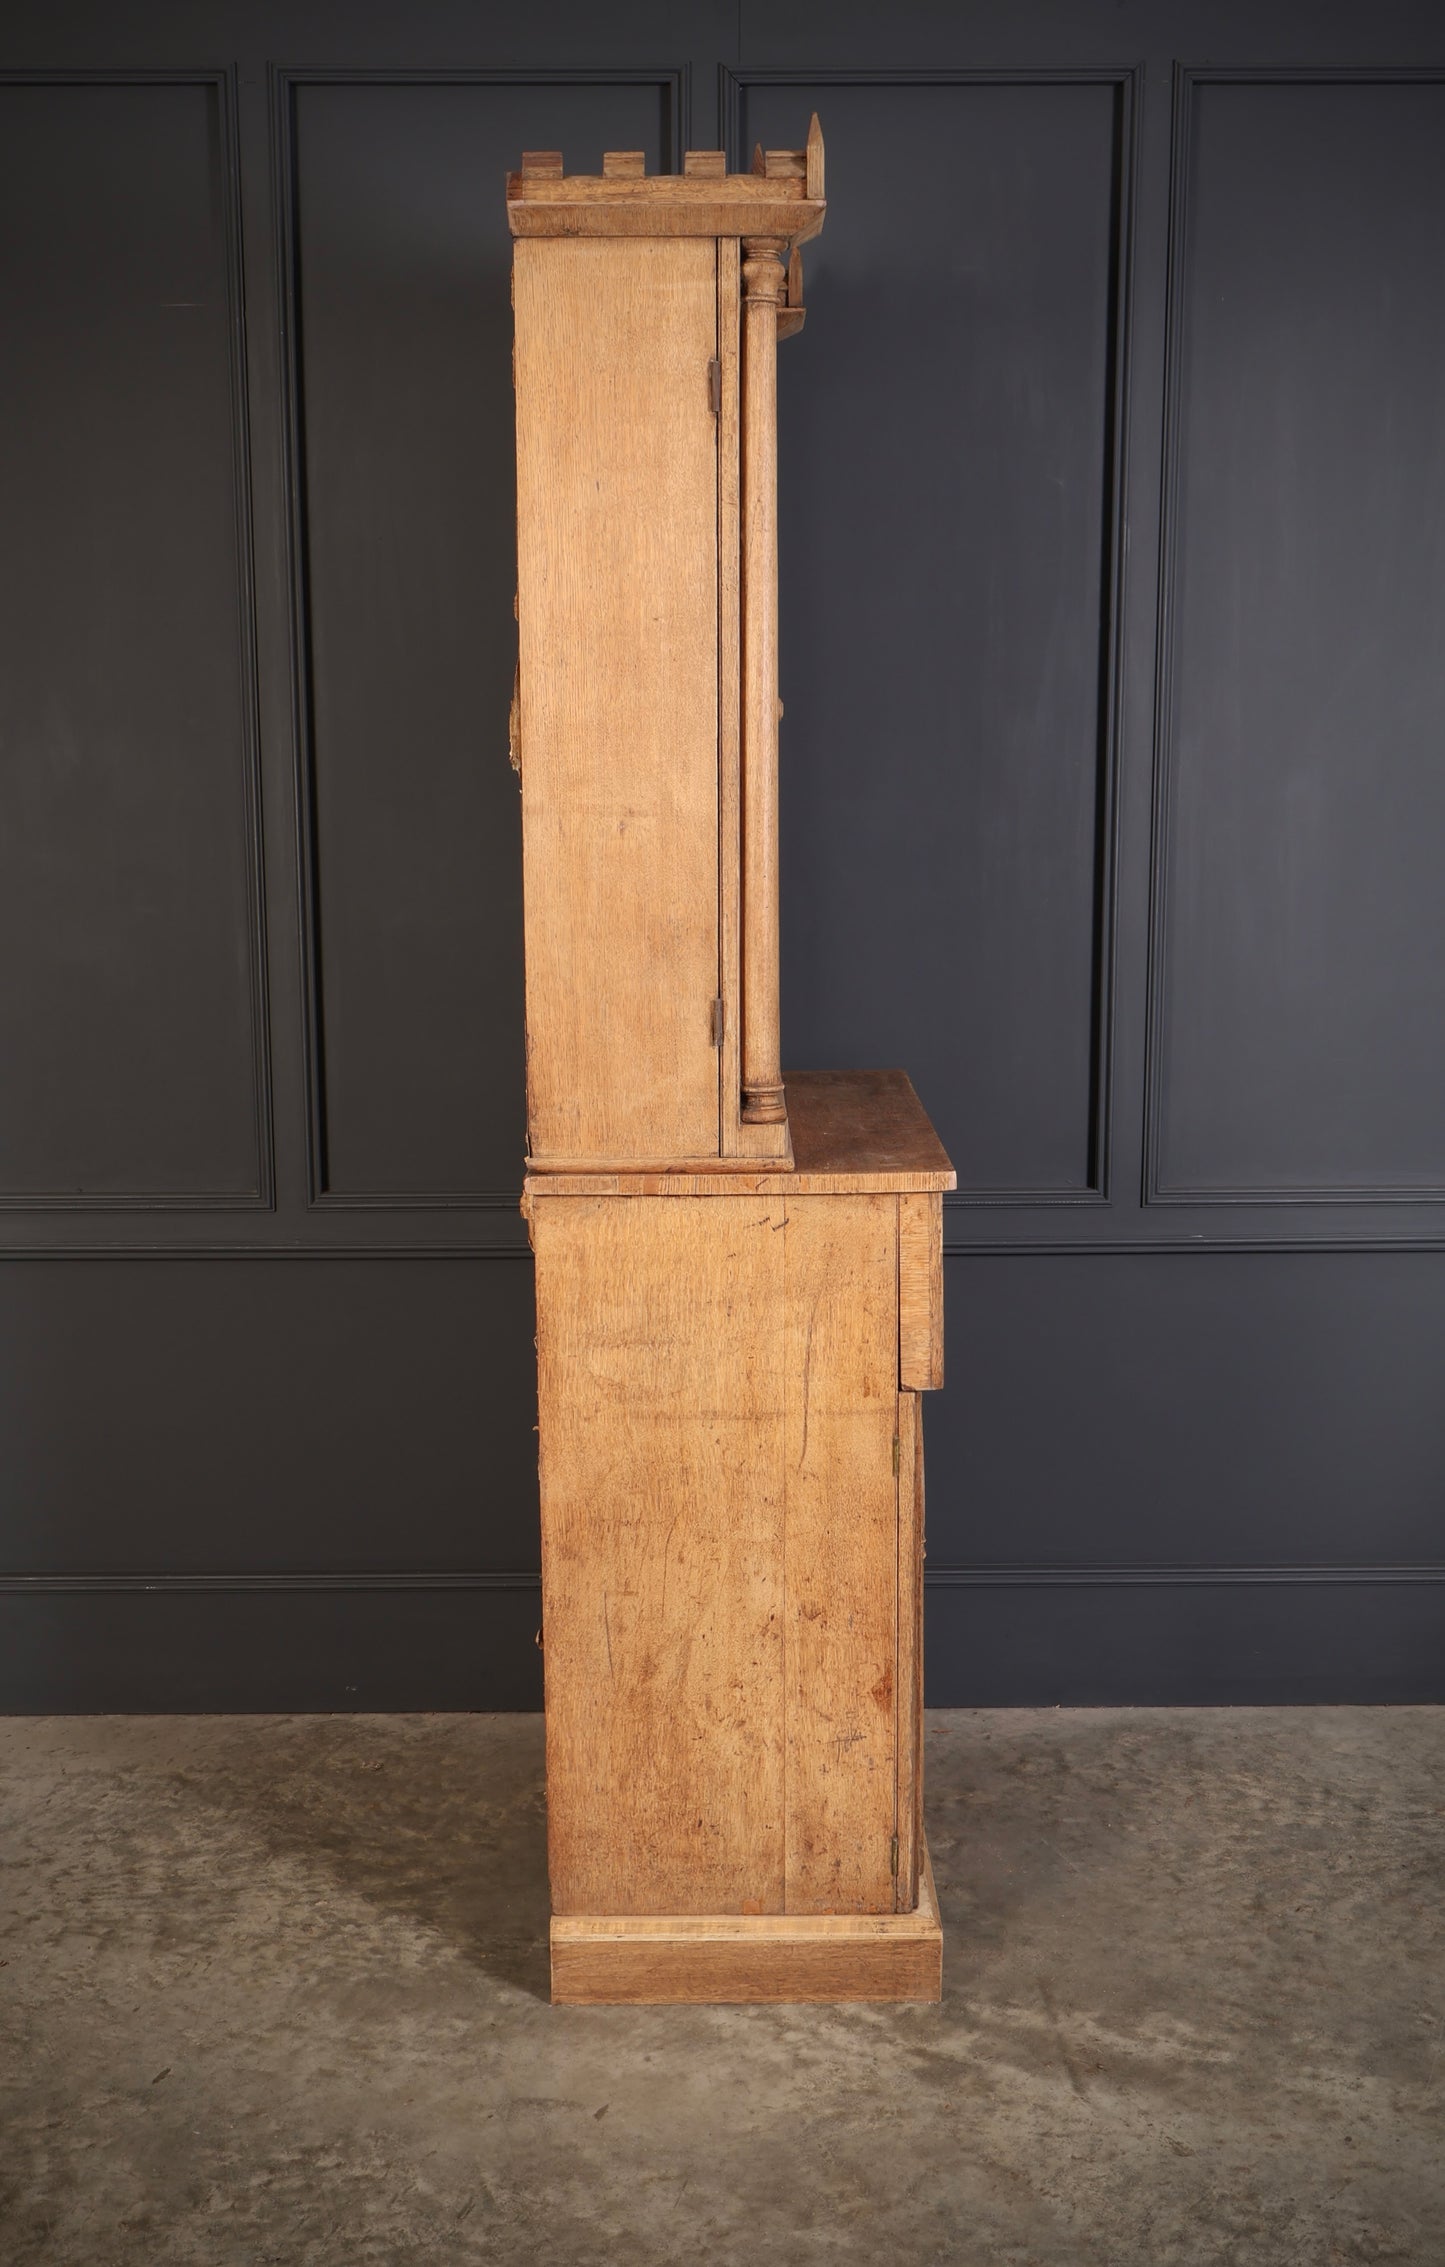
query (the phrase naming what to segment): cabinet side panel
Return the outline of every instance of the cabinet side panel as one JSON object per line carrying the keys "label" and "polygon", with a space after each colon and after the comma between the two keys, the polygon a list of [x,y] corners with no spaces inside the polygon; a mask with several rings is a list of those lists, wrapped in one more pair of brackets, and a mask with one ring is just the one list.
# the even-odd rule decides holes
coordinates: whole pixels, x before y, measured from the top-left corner
{"label": "cabinet side panel", "polygon": [[830,1196],[787,1199],[786,1689],[787,1693],[787,1911],[792,1912],[892,1912],[896,1785],[898,1595],[897,1203],[896,1196]]}
{"label": "cabinet side panel", "polygon": [[782,1384],[783,1200],[560,1198],[535,1203],[550,1871],[557,1914],[733,1914],[783,1910]]}
{"label": "cabinet side panel", "polygon": [[519,632],[530,1147],[534,1160],[694,1157],[718,1154],[718,1071],[712,1013],[718,992],[717,439],[708,374],[717,334],[716,246],[711,242],[546,241],[515,246]]}

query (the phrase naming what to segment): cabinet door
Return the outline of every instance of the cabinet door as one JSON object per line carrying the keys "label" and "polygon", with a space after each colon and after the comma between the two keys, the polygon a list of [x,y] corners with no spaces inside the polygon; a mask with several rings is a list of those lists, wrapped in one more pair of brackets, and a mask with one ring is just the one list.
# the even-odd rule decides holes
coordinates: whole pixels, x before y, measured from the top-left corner
{"label": "cabinet door", "polygon": [[717,434],[709,366],[717,352],[717,253],[711,240],[524,240],[515,249],[520,678],[519,739],[523,802],[530,1153],[535,1161],[605,1164],[715,1158],[719,1143],[718,1063],[712,1014],[719,989]]}

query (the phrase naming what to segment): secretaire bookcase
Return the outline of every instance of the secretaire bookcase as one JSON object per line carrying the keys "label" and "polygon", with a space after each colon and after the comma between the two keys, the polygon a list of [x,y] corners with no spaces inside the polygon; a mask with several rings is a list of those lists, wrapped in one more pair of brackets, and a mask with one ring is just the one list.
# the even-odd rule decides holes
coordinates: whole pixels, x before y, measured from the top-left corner
{"label": "secretaire bookcase", "polygon": [[523,803],[529,1154],[524,1200],[536,1262],[553,1997],[572,2001],[936,1998],[942,1945],[921,1825],[922,1392],[941,1383],[941,1199],[954,1174],[902,1072],[782,1074],[778,1030],[776,348],[802,322],[800,245],[823,225],[823,148],[816,118],[803,151],[756,152],[751,173],[728,175],[722,152],[689,152],[682,175],[646,177],[640,154],[609,153],[599,175],[566,175],[560,153],[529,153],[507,187],[515,266],[519,669],[511,732]]}

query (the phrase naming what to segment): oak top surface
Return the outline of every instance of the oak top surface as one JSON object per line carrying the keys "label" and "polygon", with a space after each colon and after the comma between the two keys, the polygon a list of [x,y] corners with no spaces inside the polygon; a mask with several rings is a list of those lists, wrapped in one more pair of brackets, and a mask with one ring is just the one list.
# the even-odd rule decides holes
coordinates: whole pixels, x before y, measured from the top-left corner
{"label": "oak top surface", "polygon": [[957,1176],[905,1071],[896,1069],[788,1073],[785,1080],[797,1175],[807,1174],[893,1173],[926,1178],[928,1187],[953,1189]]}
{"label": "oak top surface", "polygon": [[526,1180],[524,1201],[546,1195],[909,1193],[952,1190],[957,1184],[953,1168],[905,1072],[893,1069],[797,1072],[784,1075],[795,1162],[794,1170],[645,1169],[602,1172],[530,1171]]}

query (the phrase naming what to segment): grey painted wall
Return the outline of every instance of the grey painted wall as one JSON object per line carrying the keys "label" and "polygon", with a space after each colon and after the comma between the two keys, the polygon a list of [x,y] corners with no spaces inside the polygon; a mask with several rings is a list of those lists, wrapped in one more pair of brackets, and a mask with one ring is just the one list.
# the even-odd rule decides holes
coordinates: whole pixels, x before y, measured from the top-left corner
{"label": "grey painted wall", "polygon": [[828,137],[830,224],[808,258],[809,327],[782,355],[784,1051],[794,1065],[906,1064],[960,1168],[947,1219],[950,1386],[929,1408],[930,1698],[942,1702],[1445,1698],[1445,763],[1444,47],[1438,9],[1410,0],[1125,0],[501,7],[426,0],[386,18],[339,5],[14,3],[0,45],[0,675],[0,1704],[11,1708],[535,1706],[539,1697],[530,1274],[516,1203],[522,1145],[519,842],[505,719],[515,648],[505,173],[523,146],[562,146],[575,169],[620,145],[672,166],[685,146],[796,144],[816,106]]}

